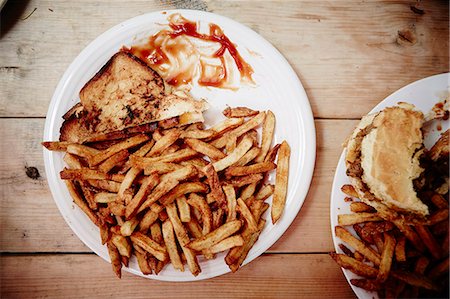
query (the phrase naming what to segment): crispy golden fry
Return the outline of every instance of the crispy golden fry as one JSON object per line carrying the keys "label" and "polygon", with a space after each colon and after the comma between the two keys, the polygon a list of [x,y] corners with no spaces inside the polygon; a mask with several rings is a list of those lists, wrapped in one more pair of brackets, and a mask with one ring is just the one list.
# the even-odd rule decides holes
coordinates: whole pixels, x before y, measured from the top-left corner
{"label": "crispy golden fry", "polygon": [[265,120],[263,124],[262,134],[261,149],[260,153],[259,154],[255,159],[256,162],[263,162],[265,159],[269,151],[272,142],[275,129],[275,116],[271,110],[267,111]]}
{"label": "crispy golden fry", "polygon": [[[202,237],[203,236],[202,229],[195,217],[191,217],[191,222],[190,220],[187,224],[186,222],[186,226],[192,236],[197,239]],[[206,250],[202,250],[202,253],[206,259],[212,259],[214,258],[214,254],[207,249]]]}
{"label": "crispy golden fry", "polygon": [[170,258],[170,260],[174,268],[184,272],[184,267],[179,254],[178,251],[174,233],[172,224],[170,220],[166,220],[163,224],[162,226],[162,230],[165,244]]}
{"label": "crispy golden fry", "polygon": [[111,213],[112,214],[116,216],[120,216],[121,217],[125,216],[125,209],[126,209],[124,205],[116,202],[110,202],[109,204],[108,202],[108,207]]}
{"label": "crispy golden fry", "polygon": [[252,145],[252,141],[250,137],[246,136],[244,136],[244,137],[241,141],[232,152],[231,152],[225,157],[213,163],[214,169],[218,172],[225,169],[230,166],[237,162],[251,147]]}
{"label": "crispy golden fry", "polygon": [[347,226],[370,221],[383,221],[383,219],[379,217],[377,213],[373,213],[361,212],[362,213],[346,214],[342,214],[338,215],[338,224],[342,226]]}
{"label": "crispy golden fry", "polygon": [[236,107],[232,108],[228,107],[223,111],[223,115],[227,117],[228,118],[235,118],[250,117],[258,114],[259,112],[246,107]]}
{"label": "crispy golden fry", "polygon": [[214,146],[218,148],[224,148],[230,136],[236,138],[257,127],[264,121],[265,117],[265,112],[260,112],[255,116],[247,122],[244,123],[238,127],[226,133],[221,137],[215,140],[211,143]]}
{"label": "crispy golden fry", "polygon": [[46,148],[51,151],[63,151],[63,152],[67,151],[67,147],[71,144],[70,142],[60,141],[51,141],[49,142],[41,142],[41,146],[42,145]]}
{"label": "crispy golden fry", "polygon": [[145,253],[140,252],[136,250],[134,253],[136,256],[138,263],[138,265],[141,271],[144,275],[152,274],[153,271],[152,270],[146,258]]}
{"label": "crispy golden fry", "polygon": [[228,155],[229,154],[236,149],[237,143],[237,137],[231,135],[229,136],[228,137],[227,142],[225,147],[225,151]]}
{"label": "crispy golden fry", "polygon": [[145,233],[146,233],[152,224],[158,219],[159,213],[158,213],[151,210],[147,211],[141,220],[139,224],[139,231]]}
{"label": "crispy golden fry", "polygon": [[177,197],[176,202],[180,216],[180,220],[185,223],[191,221],[190,211],[189,204],[188,204],[185,196],[183,195],[179,196],[181,197]]}
{"label": "crispy golden fry", "polygon": [[432,256],[437,260],[441,257],[443,253],[439,245],[434,237],[430,232],[428,228],[422,225],[417,225],[416,224],[415,229],[421,239],[432,255]]}
{"label": "crispy golden fry", "polygon": [[124,256],[130,258],[131,256],[132,247],[127,238],[121,235],[115,234],[113,234],[111,238],[111,242],[112,242],[119,252],[121,256]]}
{"label": "crispy golden fry", "polygon": [[146,155],[146,157],[151,157],[159,155],[165,150],[177,141],[181,134],[181,131],[177,129],[173,130],[171,130],[168,132],[156,142],[152,148]]}
{"label": "crispy golden fry", "polygon": [[260,200],[264,201],[273,194],[274,190],[274,185],[270,185],[270,184],[268,185],[263,185],[260,189],[255,196],[255,200]]}
{"label": "crispy golden fry", "polygon": [[236,235],[229,237],[214,245],[209,249],[212,253],[218,253],[232,248],[238,246],[243,246],[244,242],[244,240],[241,235]]}
{"label": "crispy golden fry", "polygon": [[[255,222],[259,222],[260,219],[263,213],[268,209],[269,205],[269,204],[262,202],[264,201],[258,200],[254,200],[251,205],[250,208],[250,210],[255,220]],[[247,204],[246,202],[247,206],[250,206]]]}
{"label": "crispy golden fry", "polygon": [[120,183],[114,181],[108,180],[87,180],[87,183],[93,187],[98,188],[96,189],[104,190],[109,192],[118,193],[120,188]]}
{"label": "crispy golden fry", "polygon": [[394,270],[396,271],[391,271],[391,275],[395,278],[400,280],[410,285],[420,287],[425,289],[438,291],[439,289],[438,285],[437,285],[429,278],[425,276],[417,274],[418,273],[411,273],[399,270]]}
{"label": "crispy golden fry", "polygon": [[363,242],[356,238],[349,232],[344,228],[339,226],[335,226],[335,232],[336,236],[362,254],[368,259],[378,266],[380,263],[380,255],[376,252],[370,247],[364,244]]}
{"label": "crispy golden fry", "polygon": [[213,219],[213,229],[216,229],[223,224],[223,218],[225,213],[223,209],[218,209],[212,213]]}
{"label": "crispy golden fry", "polygon": [[210,193],[217,203],[222,207],[226,206],[227,202],[226,201],[225,195],[220,184],[219,178],[217,173],[212,164],[210,164],[204,168],[204,172],[207,178],[207,182],[209,185],[210,189]]}
{"label": "crispy golden fry", "polygon": [[406,243],[406,239],[404,235],[400,235],[402,236],[398,237],[395,249],[395,257],[398,262],[405,262],[406,260],[406,252],[405,247]]}
{"label": "crispy golden fry", "polygon": [[66,151],[71,154],[88,159],[101,152],[100,151],[96,149],[85,145],[77,144],[70,144],[69,146],[68,144]]}
{"label": "crispy golden fry", "polygon": [[139,232],[134,232],[130,237],[132,242],[136,244],[146,251],[155,256],[158,260],[163,261],[167,259],[168,255],[165,247],[162,246],[153,240],[149,237]]}
{"label": "crispy golden fry", "polygon": [[226,238],[230,236],[239,230],[242,224],[241,220],[235,220],[226,223],[218,228],[199,239],[194,240],[186,245],[192,249],[198,251],[209,248],[214,245]]}
{"label": "crispy golden fry", "polygon": [[385,233],[384,236],[384,245],[383,250],[381,254],[381,258],[380,262],[379,271],[377,276],[377,280],[380,282],[384,282],[388,278],[391,268],[394,255],[395,246],[396,242],[395,238],[389,233]]}
{"label": "crispy golden fry", "polygon": [[216,132],[209,138],[216,138],[222,135],[226,132],[235,128],[243,124],[245,119],[241,118],[228,118],[223,121],[219,123],[218,123],[210,128],[213,132]]}
{"label": "crispy golden fry", "polygon": [[255,182],[256,183],[252,183],[244,187],[242,191],[241,192],[240,198],[241,198],[245,201],[247,205],[249,205],[246,201],[250,198],[254,198],[254,194],[256,189],[257,183]]}
{"label": "crispy golden fry", "polygon": [[376,211],[374,208],[368,205],[363,202],[351,202],[350,206],[350,210],[355,213],[360,213],[364,212],[369,213],[375,213]]}
{"label": "crispy golden fry", "polygon": [[237,162],[232,165],[234,166],[245,166],[256,158],[260,151],[260,148],[256,147],[253,147],[242,156]]}
{"label": "crispy golden fry", "polygon": [[262,180],[263,179],[263,175],[261,174],[252,174],[252,175],[237,177],[230,180],[227,182],[235,187],[241,187],[245,186],[249,184],[256,183]]}
{"label": "crispy golden fry", "polygon": [[212,214],[209,206],[204,198],[194,193],[191,193],[188,200],[188,204],[199,210],[202,216],[202,220],[203,226],[202,234],[205,235],[211,232],[213,223]]}
{"label": "crispy golden fry", "polygon": [[61,179],[66,180],[89,180],[93,179],[102,180],[112,180],[118,182],[122,182],[125,176],[117,174],[112,174],[104,173],[100,171],[92,169],[84,168],[81,169],[65,169],[60,172],[60,175]]}
{"label": "crispy golden fry", "polygon": [[[338,246],[344,253],[346,256],[350,257],[354,257],[354,254],[351,249],[350,249],[346,246],[344,244],[340,243]],[[332,252],[331,254],[333,254]]]}
{"label": "crispy golden fry", "polygon": [[145,167],[144,172],[145,175],[150,175],[151,173],[164,174],[177,170],[184,167],[180,165],[175,163],[157,162],[149,166]]}
{"label": "crispy golden fry", "polygon": [[67,180],[65,182],[69,192],[74,202],[89,218],[94,224],[98,225],[98,218],[96,214],[91,210],[87,204],[83,199],[79,193],[73,181]]}
{"label": "crispy golden fry", "polygon": [[212,137],[212,136],[217,133],[213,130],[194,129],[190,130],[186,130],[182,132],[180,138],[187,139],[187,138],[202,139],[206,139]]}
{"label": "crispy golden fry", "polygon": [[393,220],[392,222],[405,236],[416,248],[419,252],[423,252],[425,249],[425,247],[422,241],[418,235],[409,225],[405,225],[402,221]]}
{"label": "crispy golden fry", "polygon": [[430,225],[430,226],[440,222],[448,219],[449,217],[449,210],[447,209],[441,209],[443,210],[439,210],[431,215],[430,216],[428,220],[428,225]]}
{"label": "crispy golden fry", "polygon": [[257,223],[254,218],[252,213],[251,213],[249,209],[245,203],[240,197],[238,200],[237,198],[237,202],[239,209],[239,211],[241,215],[245,220],[248,228],[252,233],[257,231],[258,230]]}
{"label": "crispy golden fry", "polygon": [[233,186],[226,184],[222,187],[222,188],[225,194],[227,203],[227,215],[226,222],[228,222],[236,219],[236,204],[237,206],[235,190]]}
{"label": "crispy golden fry", "polygon": [[159,182],[159,178],[157,174],[152,174],[144,179],[142,184],[139,189],[139,190],[136,194],[127,205],[125,215],[127,220],[133,218],[136,214],[138,210],[141,205],[146,199],[148,195]]}
{"label": "crispy golden fry", "polygon": [[364,279],[352,279],[350,280],[351,284],[352,284],[360,288],[364,289],[368,291],[377,291],[379,290],[381,286],[380,285],[376,280]]}
{"label": "crispy golden fry", "polygon": [[79,158],[76,156],[72,154],[68,153],[66,153],[63,159],[69,167],[69,168],[74,169],[80,169],[83,167]]}
{"label": "crispy golden fry", "polygon": [[236,176],[246,176],[252,174],[260,173],[264,173],[272,170],[276,168],[276,164],[271,162],[263,162],[259,163],[253,164],[249,166],[231,166],[226,169],[225,174],[227,177]]}
{"label": "crispy golden fry", "polygon": [[107,203],[116,201],[117,195],[116,193],[100,192],[98,193],[96,193],[94,197],[95,202],[100,203]]}
{"label": "crispy golden fry", "polygon": [[139,213],[143,211],[159,200],[162,196],[166,194],[171,190],[175,188],[179,183],[179,181],[173,178],[169,177],[170,178],[161,179],[160,183],[155,187],[151,193],[144,201],[140,206],[138,210],[138,214]]}
{"label": "crispy golden fry", "polygon": [[86,181],[80,181],[79,184],[81,191],[84,196],[84,198],[88,204],[91,210],[96,210],[98,209],[98,205],[95,199],[95,193],[94,191],[89,185]]}
{"label": "crispy golden fry", "polygon": [[186,229],[182,224],[179,218],[177,213],[176,206],[172,203],[168,205],[167,204],[166,208],[169,218],[172,224],[179,243],[186,258],[187,263],[190,270],[193,275],[196,276],[201,272],[201,270],[197,260],[196,256],[192,250],[186,246],[190,241]]}
{"label": "crispy golden fry", "polygon": [[99,164],[110,157],[119,152],[123,150],[131,148],[149,140],[149,137],[143,134],[141,134],[129,138],[112,146],[105,150],[100,152],[93,156],[89,159],[88,160],[90,166],[94,166]]}
{"label": "crispy golden fry", "polygon": [[126,221],[120,228],[120,232],[122,236],[130,236],[133,232],[139,223],[139,221],[137,218],[133,218],[131,219]]}
{"label": "crispy golden fry", "polygon": [[215,147],[205,142],[201,141],[197,139],[185,139],[185,143],[191,148],[196,151],[214,160],[219,160],[225,157],[226,155]]}
{"label": "crispy golden fry", "polygon": [[271,149],[270,149],[266,156],[264,160],[264,162],[274,162],[278,153],[279,149],[281,145],[282,144],[277,144]]}
{"label": "crispy golden fry", "polygon": [[288,183],[289,167],[290,152],[290,148],[287,142],[283,141],[280,147],[278,155],[277,163],[276,180],[273,198],[271,213],[272,223],[275,224],[279,219],[284,209],[285,204],[286,200]]}
{"label": "crispy golden fry", "polygon": [[432,279],[437,278],[449,272],[449,257],[447,256],[448,257],[443,260],[433,268],[431,269],[429,273],[429,277],[434,278]]}
{"label": "crispy golden fry", "polygon": [[164,245],[164,240],[163,238],[161,224],[158,222],[154,222],[150,227],[150,234],[152,239],[156,242],[161,245]]}
{"label": "crispy golden fry", "polygon": [[368,278],[376,278],[378,274],[378,270],[366,264],[355,259],[344,254],[342,254],[330,253],[330,256],[342,267],[350,270],[354,273],[361,276]]}
{"label": "crispy golden fry", "polygon": [[119,278],[121,278],[121,272],[122,264],[121,260],[120,255],[117,249],[112,242],[108,242],[107,245],[108,251],[110,258],[112,267],[114,272],[117,276]]}
{"label": "crispy golden fry", "polygon": [[98,165],[98,169],[103,172],[107,173],[108,172],[116,166],[118,165],[126,159],[128,158],[129,154],[128,150],[125,149],[113,155]]}
{"label": "crispy golden fry", "polygon": [[199,153],[189,148],[185,148],[173,153],[163,155],[156,157],[141,157],[133,155],[130,155],[130,161],[132,166],[140,168],[145,168],[151,165],[156,162],[179,162],[191,159],[198,155]]}
{"label": "crispy golden fry", "polygon": [[107,243],[110,239],[111,235],[110,230],[107,224],[105,223],[100,223],[98,226],[100,231],[101,243],[103,245]]}
{"label": "crispy golden fry", "polygon": [[178,185],[168,193],[162,197],[159,201],[162,205],[167,205],[171,203],[176,199],[179,197],[189,193],[204,193],[208,191],[208,186],[200,182],[187,182]]}
{"label": "crispy golden fry", "polygon": [[341,187],[341,191],[345,194],[351,197],[359,198],[358,197],[358,195],[356,191],[352,185],[346,184],[348,185],[344,185]]}
{"label": "crispy golden fry", "polygon": [[431,198],[431,200],[436,207],[440,209],[448,209],[449,207],[449,203],[444,198],[442,195],[435,193]]}

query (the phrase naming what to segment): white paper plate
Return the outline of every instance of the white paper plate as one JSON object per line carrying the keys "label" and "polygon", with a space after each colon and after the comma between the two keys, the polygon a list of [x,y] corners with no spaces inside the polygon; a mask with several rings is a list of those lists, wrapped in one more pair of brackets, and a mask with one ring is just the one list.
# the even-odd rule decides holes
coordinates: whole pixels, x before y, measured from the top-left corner
{"label": "white paper plate", "polygon": [[[450,74],[446,73],[429,77],[412,83],[400,89],[389,96],[369,112],[374,113],[387,107],[396,105],[400,101],[413,104],[424,113],[428,113],[434,104],[445,99],[449,95],[450,89]],[[340,190],[342,185],[350,183],[346,175],[346,170],[344,157],[345,152],[344,150],[340,157],[335,174],[332,188],[330,212],[332,232],[333,240],[336,252],[343,253],[337,245],[343,242],[334,234],[334,227],[338,225],[337,220],[337,215],[351,213],[348,202],[344,202],[345,195]],[[428,132],[425,137],[425,145],[428,149],[434,144],[441,134],[449,127],[449,121],[435,121],[425,130]],[[357,278],[361,278],[348,270],[343,269],[344,274],[350,285],[358,298],[379,298],[375,292],[368,292],[351,284],[349,279]],[[441,124],[442,130],[437,130],[437,123]],[[355,234],[352,228],[348,228]]]}
{"label": "white paper plate", "polygon": [[[188,19],[198,21],[202,24],[215,23],[219,25],[227,36],[236,44],[242,56],[254,69],[254,77],[257,87],[242,86],[237,92],[221,89],[194,87],[191,92],[195,97],[205,97],[212,107],[205,114],[206,124],[213,124],[224,118],[221,112],[226,106],[245,106],[260,110],[273,110],[277,120],[275,138],[276,143],[287,140],[292,150],[290,166],[289,189],[284,215],[275,226],[268,222],[258,241],[248,255],[246,263],[256,258],[276,242],[294,220],[304,201],[311,181],[315,159],[315,129],[310,105],[306,94],[296,74],[282,55],[263,38],[248,28],[230,19],[211,13],[188,10],[173,10],[146,14],[126,21],[112,28],[97,38],[83,50],[66,71],[56,89],[49,107],[45,125],[44,140],[58,140],[60,127],[62,123],[62,115],[79,100],[78,94],[83,85],[103,66],[106,61],[124,45],[128,46],[140,43],[162,28],[161,24],[167,24],[167,16],[173,13],[180,13]],[[55,201],[65,220],[81,240],[98,255],[109,261],[106,247],[101,245],[98,229],[89,220],[73,203],[64,183],[59,179],[59,172],[64,166],[61,153],[51,152],[44,150],[44,158],[49,186]],[[151,275],[146,277],[169,281],[188,281],[205,279],[229,272],[222,255],[211,261],[200,260],[202,271],[196,278],[187,270],[183,273],[175,270],[169,265],[157,276]],[[136,261],[132,258],[128,271],[137,275],[141,275]]]}

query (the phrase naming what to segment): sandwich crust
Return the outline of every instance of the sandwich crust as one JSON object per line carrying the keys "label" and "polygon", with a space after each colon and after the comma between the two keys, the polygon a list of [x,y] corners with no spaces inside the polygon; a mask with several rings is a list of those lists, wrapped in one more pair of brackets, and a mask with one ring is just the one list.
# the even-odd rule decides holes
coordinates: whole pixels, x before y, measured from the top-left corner
{"label": "sandwich crust", "polygon": [[428,207],[420,201],[414,188],[413,181],[423,172],[419,159],[424,151],[421,128],[424,120],[423,113],[413,110],[413,106],[403,104],[398,106],[387,108],[378,113],[363,117],[360,123],[353,133],[347,145],[346,161],[347,173],[361,200],[371,205],[391,220],[398,218],[410,223],[418,219],[422,219],[429,214]]}

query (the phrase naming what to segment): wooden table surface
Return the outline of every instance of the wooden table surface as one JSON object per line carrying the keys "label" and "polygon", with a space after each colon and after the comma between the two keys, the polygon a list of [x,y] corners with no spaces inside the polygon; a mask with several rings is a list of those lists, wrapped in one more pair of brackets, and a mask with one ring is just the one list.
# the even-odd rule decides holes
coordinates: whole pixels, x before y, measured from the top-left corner
{"label": "wooden table surface", "polygon": [[[195,298],[228,297],[280,297],[342,298],[354,296],[340,269],[326,253],[333,251],[329,215],[331,185],[342,144],[361,116],[392,92],[413,81],[449,70],[449,54],[448,1],[240,1],[114,0],[108,1],[8,0],[1,13],[0,62],[0,127],[1,153],[0,160],[1,298],[56,297],[60,298],[105,297],[172,297]],[[168,283],[141,278],[125,272],[121,281],[114,276],[110,265],[97,256],[78,239],[62,218],[49,191],[45,175],[41,144],[46,112],[53,92],[65,69],[85,46],[103,32],[118,23],[144,13],[171,8],[189,8],[209,11],[229,17],[250,27],[276,46],[295,69],[307,92],[314,114],[317,133],[317,158],[313,180],[303,208],[285,234],[264,254],[236,273],[193,283]],[[38,180],[27,177],[27,167],[36,167],[40,174]]]}

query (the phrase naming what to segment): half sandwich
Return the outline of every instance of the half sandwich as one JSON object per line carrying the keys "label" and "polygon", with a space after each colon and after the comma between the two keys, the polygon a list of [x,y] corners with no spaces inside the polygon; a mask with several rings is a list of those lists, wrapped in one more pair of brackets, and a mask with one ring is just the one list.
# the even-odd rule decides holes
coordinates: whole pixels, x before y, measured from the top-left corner
{"label": "half sandwich", "polygon": [[424,170],[420,164],[420,159],[424,153],[423,136],[421,129],[424,122],[424,115],[420,112],[415,110],[412,104],[400,103],[396,106],[387,108],[377,113],[364,116],[348,141],[345,160],[347,169],[347,175],[362,201],[376,208],[380,215],[391,221],[398,220],[408,223],[422,222],[429,213],[428,207],[418,197],[414,185],[414,180],[418,179]]}
{"label": "half sandwich", "polygon": [[159,123],[166,127],[178,126],[203,121],[202,112],[207,109],[207,103],[203,100],[196,100],[184,93],[167,93],[163,79],[143,61],[129,53],[118,51],[80,91],[80,101],[63,116],[65,120],[60,130],[60,141],[67,141],[80,143],[110,139],[121,138],[127,134],[153,131]]}

